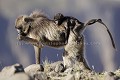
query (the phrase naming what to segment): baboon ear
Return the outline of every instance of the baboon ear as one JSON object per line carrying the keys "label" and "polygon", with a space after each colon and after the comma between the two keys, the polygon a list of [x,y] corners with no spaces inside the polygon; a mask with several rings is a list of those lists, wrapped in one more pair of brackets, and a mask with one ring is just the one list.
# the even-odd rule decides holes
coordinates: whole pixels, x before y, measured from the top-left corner
{"label": "baboon ear", "polygon": [[25,19],[24,17],[24,21],[28,23],[29,22],[35,21],[34,20],[34,19],[30,17],[26,17]]}

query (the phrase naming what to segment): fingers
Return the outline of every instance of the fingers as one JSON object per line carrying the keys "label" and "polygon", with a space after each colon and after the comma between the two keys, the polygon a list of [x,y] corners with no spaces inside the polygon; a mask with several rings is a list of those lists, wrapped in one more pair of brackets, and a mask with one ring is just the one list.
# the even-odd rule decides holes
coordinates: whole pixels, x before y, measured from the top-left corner
{"label": "fingers", "polygon": [[19,34],[17,38],[19,41],[23,40],[23,37],[25,36],[20,35]]}

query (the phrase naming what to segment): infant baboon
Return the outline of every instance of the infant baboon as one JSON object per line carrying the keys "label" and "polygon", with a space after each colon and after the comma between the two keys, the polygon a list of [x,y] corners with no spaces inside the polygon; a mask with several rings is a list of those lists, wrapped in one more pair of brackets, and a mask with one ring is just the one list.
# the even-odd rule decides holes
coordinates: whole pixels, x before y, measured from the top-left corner
{"label": "infant baboon", "polygon": [[[84,25],[85,24],[81,22],[77,19],[71,16],[64,16],[63,14],[59,13],[57,13],[54,17],[55,24],[56,23],[59,27],[63,22],[65,27],[65,28],[67,31],[66,40],[70,39],[69,38],[70,31],[72,31],[77,37],[78,35],[78,39],[76,40],[80,40],[81,36],[80,38],[80,29],[81,31]],[[65,22],[65,23],[64,24],[64,22]]]}

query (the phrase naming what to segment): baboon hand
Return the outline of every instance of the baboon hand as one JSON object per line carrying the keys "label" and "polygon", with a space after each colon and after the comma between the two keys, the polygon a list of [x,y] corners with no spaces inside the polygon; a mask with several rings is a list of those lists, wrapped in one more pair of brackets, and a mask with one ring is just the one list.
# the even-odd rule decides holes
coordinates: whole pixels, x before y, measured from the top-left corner
{"label": "baboon hand", "polygon": [[43,44],[37,40],[32,38],[26,37],[27,36],[18,35],[17,39],[20,41],[23,41],[29,43],[27,44],[31,44],[39,48],[42,48],[43,46]]}
{"label": "baboon hand", "polygon": [[24,36],[20,35],[19,34],[17,38],[19,41],[23,40]]}

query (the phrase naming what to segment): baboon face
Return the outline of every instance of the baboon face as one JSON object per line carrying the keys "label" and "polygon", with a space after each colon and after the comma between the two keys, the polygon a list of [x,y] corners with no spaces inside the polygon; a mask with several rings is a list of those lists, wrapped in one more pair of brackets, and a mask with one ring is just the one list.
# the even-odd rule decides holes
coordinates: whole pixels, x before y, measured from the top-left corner
{"label": "baboon face", "polygon": [[54,17],[54,21],[55,21],[57,25],[61,25],[61,24],[63,21],[64,15],[60,13],[57,13]]}
{"label": "baboon face", "polygon": [[21,16],[17,18],[15,23],[15,27],[17,30],[19,35],[26,36],[28,33],[29,35],[29,33],[31,26],[31,22],[35,21],[34,20],[34,19],[28,16]]}
{"label": "baboon face", "polygon": [[64,14],[58,13],[54,16],[54,20],[59,20],[65,17],[62,15]]}

